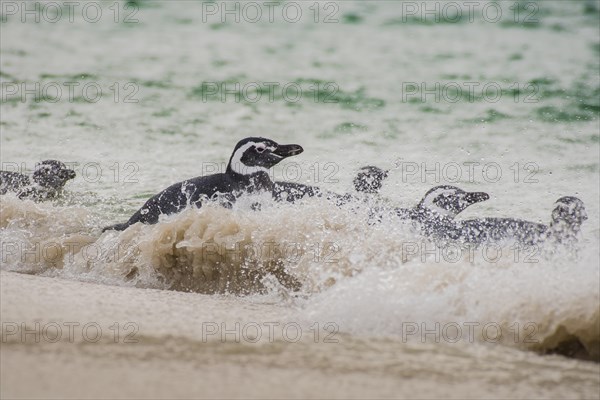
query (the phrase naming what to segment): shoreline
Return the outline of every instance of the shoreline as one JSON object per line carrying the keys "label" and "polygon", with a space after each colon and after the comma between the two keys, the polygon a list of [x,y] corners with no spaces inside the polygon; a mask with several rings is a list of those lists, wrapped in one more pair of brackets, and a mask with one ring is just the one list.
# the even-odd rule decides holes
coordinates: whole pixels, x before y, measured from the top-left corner
{"label": "shoreline", "polygon": [[[366,398],[495,398],[499,397],[592,398],[598,394],[600,365],[557,356],[544,356],[502,346],[453,346],[403,343],[399,340],[363,338],[340,334],[337,342],[315,341],[308,335],[295,342],[262,338],[255,343],[237,342],[231,336],[224,343],[217,336],[203,337],[203,321],[221,321],[231,324],[253,321],[277,321],[287,311],[284,307],[189,293],[109,286],[34,276],[2,271],[0,275],[1,291],[1,317],[3,326],[1,372],[3,398]],[[17,333],[7,333],[14,322],[24,323],[29,333],[24,342]],[[550,383],[539,377],[552,376],[560,376]],[[62,337],[56,340],[57,325],[62,328]],[[132,337],[133,327],[127,322],[136,324],[139,329]],[[96,324],[103,332],[98,339]],[[491,369],[496,377],[489,379]]]}

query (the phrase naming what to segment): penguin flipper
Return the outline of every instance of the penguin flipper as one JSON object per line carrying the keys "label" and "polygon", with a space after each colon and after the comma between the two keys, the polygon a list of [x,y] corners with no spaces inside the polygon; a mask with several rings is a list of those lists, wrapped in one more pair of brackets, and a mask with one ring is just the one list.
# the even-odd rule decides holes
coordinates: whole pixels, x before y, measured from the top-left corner
{"label": "penguin flipper", "polygon": [[121,223],[108,226],[102,229],[102,231],[103,233],[109,230],[123,231],[124,230],[131,225],[127,222],[125,223]]}

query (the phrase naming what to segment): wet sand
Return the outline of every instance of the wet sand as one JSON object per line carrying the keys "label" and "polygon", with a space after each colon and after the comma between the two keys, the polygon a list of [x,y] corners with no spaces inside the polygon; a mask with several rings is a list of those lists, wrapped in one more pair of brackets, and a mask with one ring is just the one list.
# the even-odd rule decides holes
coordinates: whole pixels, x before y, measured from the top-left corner
{"label": "wet sand", "polygon": [[[541,356],[534,353],[504,347],[474,344],[452,346],[432,343],[403,343],[397,339],[355,337],[341,333],[334,336],[338,343],[327,343],[322,336],[317,341],[312,334],[305,334],[296,342],[266,335],[257,338],[246,331],[236,340],[235,333],[229,333],[223,341],[220,334],[207,335],[207,323],[225,323],[229,326],[280,321],[283,307],[191,293],[117,287],[1,272],[2,342],[1,374],[2,398],[378,398],[597,398],[600,390],[600,364],[556,356]],[[120,325],[116,336],[115,321]],[[28,330],[22,331],[23,322]]]}

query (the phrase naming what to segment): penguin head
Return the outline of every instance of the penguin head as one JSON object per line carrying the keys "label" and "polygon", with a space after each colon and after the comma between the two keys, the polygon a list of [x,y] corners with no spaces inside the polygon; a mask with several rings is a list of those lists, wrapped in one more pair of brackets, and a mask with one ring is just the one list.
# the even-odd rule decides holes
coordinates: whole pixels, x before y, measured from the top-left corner
{"label": "penguin head", "polygon": [[62,188],[68,180],[72,179],[76,176],[75,171],[68,169],[64,163],[56,160],[46,160],[37,164],[33,175],[33,180],[41,186],[43,187],[57,190]]}
{"label": "penguin head", "polygon": [[388,177],[388,172],[374,166],[363,166],[359,171],[357,175],[353,180],[354,186],[356,191],[365,193],[376,194],[381,189],[383,180]]}
{"label": "penguin head", "polygon": [[259,172],[266,172],[285,158],[299,154],[303,152],[303,148],[297,144],[281,145],[269,139],[258,137],[251,137],[239,141],[235,147],[231,157],[226,171],[244,175],[250,175]]}
{"label": "penguin head", "polygon": [[468,207],[473,204],[484,201],[489,199],[489,194],[482,192],[467,192],[457,187],[447,185],[443,185],[432,188],[428,191],[417,207],[418,211],[429,211],[434,212],[443,217],[454,218]]}
{"label": "penguin head", "polygon": [[559,198],[555,203],[555,206],[552,212],[552,218],[551,225],[555,226],[558,225],[565,225],[577,231],[579,230],[582,223],[588,219],[584,204],[579,198],[572,196],[567,196]]}

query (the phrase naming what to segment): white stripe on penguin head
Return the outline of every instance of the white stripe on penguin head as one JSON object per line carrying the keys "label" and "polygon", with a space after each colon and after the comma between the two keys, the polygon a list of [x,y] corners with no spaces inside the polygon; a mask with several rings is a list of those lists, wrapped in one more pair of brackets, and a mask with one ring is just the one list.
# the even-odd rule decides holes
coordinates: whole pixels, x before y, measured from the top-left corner
{"label": "white stripe on penguin head", "polygon": [[268,172],[268,168],[263,167],[259,166],[248,166],[244,164],[241,160],[245,152],[250,148],[259,144],[263,145],[267,149],[274,151],[276,147],[268,146],[263,142],[255,143],[257,142],[248,142],[236,150],[234,154],[231,159],[230,164],[232,171],[239,174],[246,175],[250,175],[259,172]]}
{"label": "white stripe on penguin head", "polygon": [[438,205],[433,202],[438,196],[445,194],[452,195],[456,195],[456,190],[452,189],[440,188],[426,196],[423,200],[422,206],[425,208],[438,213],[443,216],[456,216],[455,212],[451,210],[447,210],[438,206]]}

